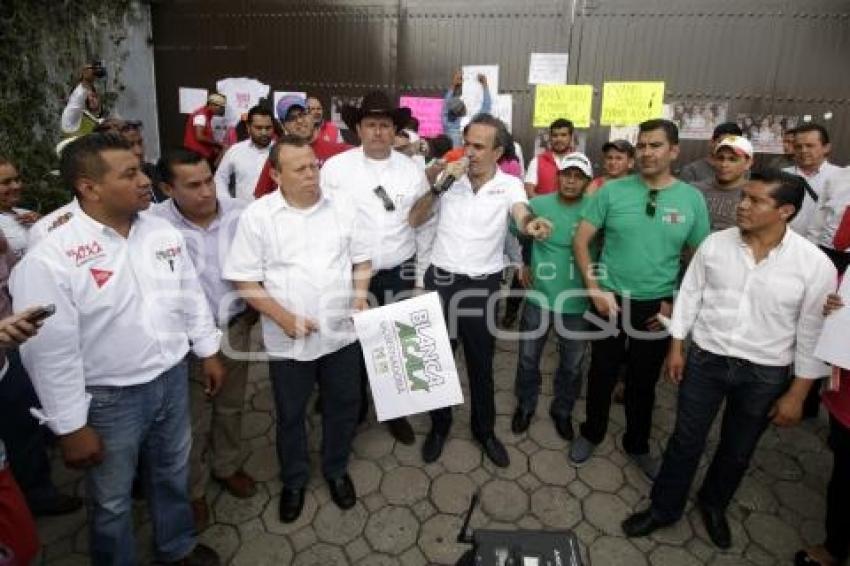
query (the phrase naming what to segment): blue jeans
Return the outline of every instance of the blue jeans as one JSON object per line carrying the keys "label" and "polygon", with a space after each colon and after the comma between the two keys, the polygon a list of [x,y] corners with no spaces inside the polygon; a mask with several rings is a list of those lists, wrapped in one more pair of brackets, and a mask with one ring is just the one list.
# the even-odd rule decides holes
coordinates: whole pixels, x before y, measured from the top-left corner
{"label": "blue jeans", "polygon": [[[535,411],[541,384],[540,359],[551,327],[555,324],[559,357],[559,364],[554,375],[554,398],[550,407],[550,414],[553,418],[564,419],[569,418],[581,388],[581,367],[586,348],[586,341],[570,337],[566,332],[583,332],[589,328],[582,314],[564,314],[544,309],[526,300],[524,304],[519,333],[534,333],[540,335],[535,338],[521,338],[519,346],[519,357],[515,385],[515,391],[518,402],[518,408],[524,412],[531,413]],[[556,316],[560,318],[559,324],[555,320]]]}
{"label": "blue jeans", "polygon": [[689,351],[683,380],[680,385],[675,428],[666,448],[662,466],[652,488],[652,514],[658,521],[671,522],[678,520],[684,511],[689,490],[702,455],[710,428],[724,401],[725,407],[718,446],[698,496],[703,505],[719,511],[725,510],[742,480],[760,438],[769,423],[768,415],[776,400],[786,392],[790,382],[790,368],[786,366],[777,367],[760,365],[741,359],[717,355],[702,349],[693,342]]}
{"label": "blue jeans", "polygon": [[149,507],[153,528],[156,560],[165,562],[178,560],[189,554],[196,544],[195,526],[188,494],[188,466],[191,442],[188,397],[188,374],[186,361],[181,362],[149,383],[131,386],[96,386],[86,388],[92,396],[87,423],[99,434],[104,446],[104,461],[87,471],[86,478],[89,501],[90,545],[92,565],[136,565],[131,494],[131,488],[138,460],[142,457]]}

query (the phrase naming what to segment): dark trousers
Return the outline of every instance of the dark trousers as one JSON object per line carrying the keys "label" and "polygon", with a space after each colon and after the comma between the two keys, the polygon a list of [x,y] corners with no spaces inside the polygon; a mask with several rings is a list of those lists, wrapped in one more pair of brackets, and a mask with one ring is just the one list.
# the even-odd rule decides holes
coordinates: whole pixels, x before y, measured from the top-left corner
{"label": "dark trousers", "polygon": [[317,381],[323,401],[322,422],[322,473],[327,480],[334,480],[346,474],[351,445],[357,422],[357,415],[360,404],[360,346],[356,343],[311,361],[302,361],[286,359],[271,359],[270,364],[270,374],[274,393],[277,416],[276,431],[276,445],[281,471],[282,481],[287,488],[297,489],[304,488],[309,478],[308,446],[305,420],[308,401]]}
{"label": "dark trousers", "polygon": [[824,545],[830,554],[839,562],[847,559],[850,554],[850,430],[834,418],[830,416],[831,424],[829,443],[834,455],[834,465],[827,492],[826,540]]}
{"label": "dark trousers", "polygon": [[[370,280],[369,293],[375,298],[378,306],[384,306],[412,296],[415,280],[415,256],[395,267],[376,271]],[[364,418],[368,409],[368,376],[364,361],[361,356],[361,389],[362,405],[360,413]]]}
{"label": "dark trousers", "polygon": [[[487,323],[495,324],[495,301],[489,299],[499,290],[501,272],[475,277],[455,274],[430,266],[426,272],[424,282],[426,289],[437,291],[440,297],[453,350],[457,349],[458,341],[462,342],[467,367],[471,399],[471,420],[473,436],[481,441],[494,434],[495,412],[493,370],[494,338]],[[450,407],[431,411],[432,425],[435,432],[447,435],[452,423],[452,412]]]}
{"label": "dark trousers", "polygon": [[56,496],[57,492],[50,476],[50,466],[46,448],[46,439],[48,432],[29,412],[30,407],[39,407],[40,403],[16,349],[6,350],[9,366],[6,376],[0,382],[0,438],[5,444],[12,473],[25,496],[31,505],[46,502]]}
{"label": "dark trousers", "polygon": [[717,355],[702,349],[694,343],[689,351],[683,380],[679,390],[675,429],[667,444],[662,465],[651,492],[652,512],[656,519],[663,522],[671,522],[679,519],[684,511],[689,490],[698,466],[712,423],[725,400],[725,406],[720,434],[720,441],[698,495],[702,504],[718,511],[725,510],[742,480],[761,436],[769,423],[768,415],[776,400],[787,391],[790,380],[790,368],[764,366],[740,359]]}
{"label": "dark trousers", "polygon": [[632,330],[646,332],[646,321],[658,313],[662,299],[622,301],[617,297],[622,309],[616,320],[617,335],[593,340],[591,348],[591,363],[588,375],[588,384],[586,404],[586,419],[581,428],[581,435],[594,444],[602,442],[607,431],[612,392],[616,383],[622,361],[626,360],[625,391],[624,398],[626,422],[626,430],[623,440],[623,448],[630,454],[644,454],[648,452],[656,385],[669,343],[669,336],[665,333],[653,333],[652,337],[635,335]]}

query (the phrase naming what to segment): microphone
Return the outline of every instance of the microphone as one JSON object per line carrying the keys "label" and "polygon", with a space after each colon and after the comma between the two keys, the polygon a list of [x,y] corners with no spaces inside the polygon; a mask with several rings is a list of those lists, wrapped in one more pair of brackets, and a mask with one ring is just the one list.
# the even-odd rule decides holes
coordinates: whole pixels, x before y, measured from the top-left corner
{"label": "microphone", "polygon": [[[438,196],[447,191],[453,184],[460,177],[465,173],[469,162],[468,158],[464,156],[451,164],[447,167],[447,171],[442,180],[431,189],[434,194]],[[456,165],[453,169],[452,167]]]}

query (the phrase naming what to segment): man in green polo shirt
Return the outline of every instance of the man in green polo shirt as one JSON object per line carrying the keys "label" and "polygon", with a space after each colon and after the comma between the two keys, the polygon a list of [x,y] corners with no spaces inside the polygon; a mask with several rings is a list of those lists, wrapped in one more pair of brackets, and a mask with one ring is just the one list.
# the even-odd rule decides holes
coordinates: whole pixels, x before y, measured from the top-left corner
{"label": "man in green polo shirt", "polygon": [[[593,197],[584,209],[574,240],[574,254],[591,299],[600,336],[593,341],[586,405],[586,419],[570,449],[570,460],[577,465],[584,463],[603,439],[607,430],[612,391],[621,359],[626,361],[625,398],[626,428],[622,441],[623,449],[650,479],[657,473],[657,461],[649,456],[649,443],[656,384],[670,339],[661,322],[672,312],[672,299],[677,287],[682,254],[694,250],[709,233],[710,225],[705,199],[697,189],[673,177],[670,166],[679,154],[677,127],[672,122],[658,119],[640,124],[636,149],[638,174],[608,182]],[[590,242],[598,230],[604,230],[604,245],[598,265],[591,266]]]}
{"label": "man in green polo shirt", "polygon": [[581,387],[581,364],[586,344],[583,338],[588,326],[583,316],[588,306],[583,282],[573,258],[572,241],[585,202],[584,193],[592,178],[592,168],[589,159],[582,153],[575,152],[566,155],[557,176],[558,191],[531,199],[528,204],[533,213],[548,220],[554,228],[549,238],[532,242],[530,266],[523,266],[519,280],[529,290],[526,295],[520,327],[519,357],[515,385],[517,407],[512,420],[512,430],[516,435],[526,431],[535,412],[541,382],[540,359],[550,328],[554,325],[558,339],[559,365],[554,376],[554,397],[549,410],[557,431],[565,440],[573,440],[571,412]]}

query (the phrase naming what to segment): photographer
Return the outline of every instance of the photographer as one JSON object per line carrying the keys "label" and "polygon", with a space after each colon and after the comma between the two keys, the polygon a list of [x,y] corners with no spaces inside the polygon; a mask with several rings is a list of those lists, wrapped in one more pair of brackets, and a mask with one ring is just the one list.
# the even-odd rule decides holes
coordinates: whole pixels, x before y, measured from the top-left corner
{"label": "photographer", "polygon": [[80,73],[80,81],[72,92],[62,113],[60,127],[64,138],[81,135],[91,132],[99,122],[102,112],[102,104],[94,83],[95,80],[105,78],[106,70],[101,61],[93,61],[83,66]]}

